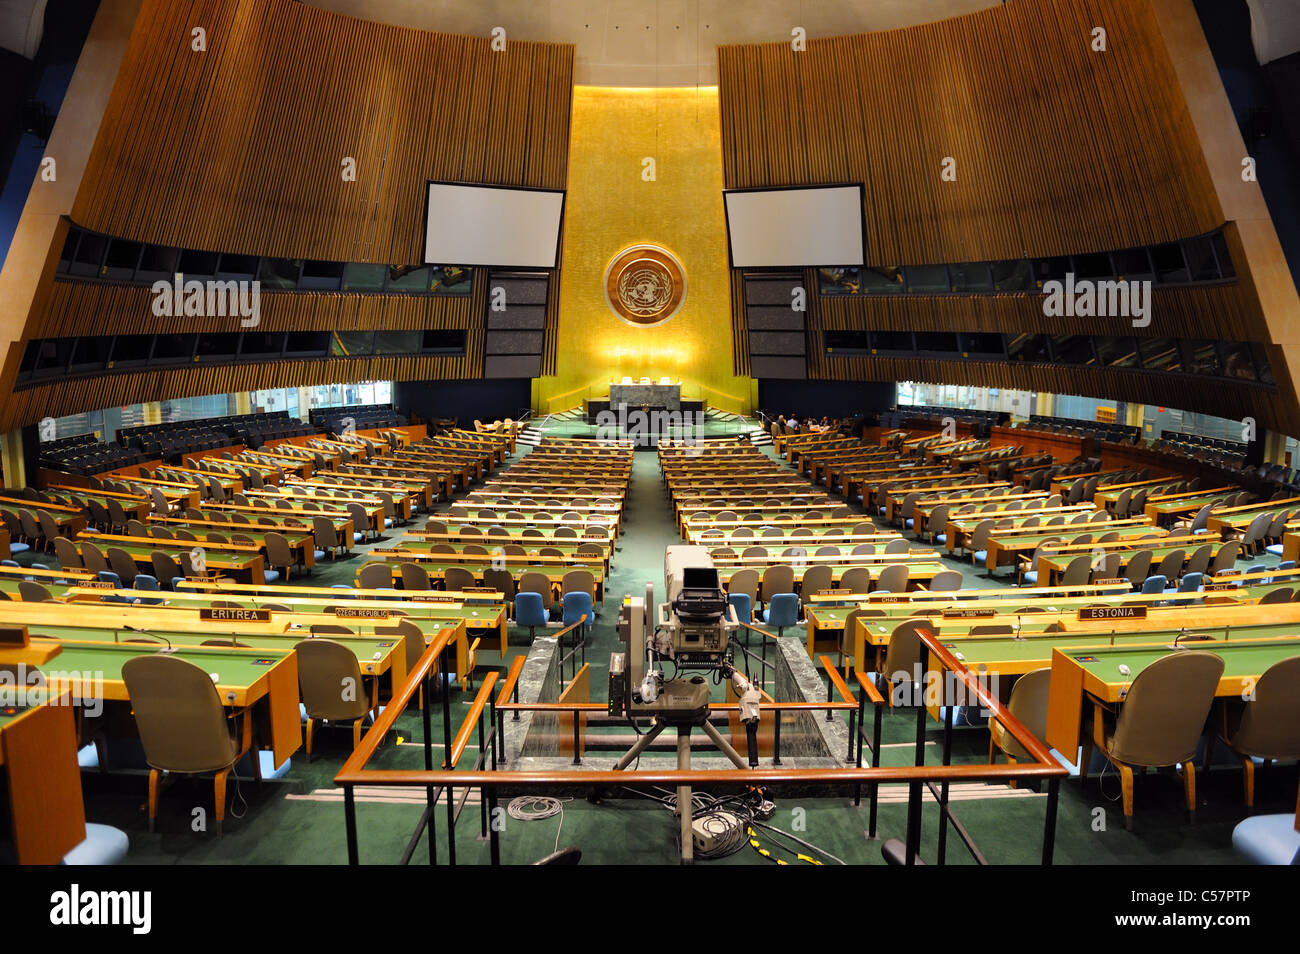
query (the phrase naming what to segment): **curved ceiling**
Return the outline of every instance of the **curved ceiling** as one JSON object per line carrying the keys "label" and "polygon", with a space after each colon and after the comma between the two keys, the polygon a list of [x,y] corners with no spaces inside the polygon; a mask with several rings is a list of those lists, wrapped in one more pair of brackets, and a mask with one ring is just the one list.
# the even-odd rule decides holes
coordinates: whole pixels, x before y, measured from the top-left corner
{"label": "curved ceiling", "polygon": [[470,5],[461,0],[310,0],[311,5],[350,16],[428,30],[486,36],[498,25],[506,30],[506,38],[576,44],[575,83],[582,85],[646,87],[717,85],[716,45],[765,42],[790,38],[792,27],[803,26],[808,38],[829,37],[918,25],[1000,5],[1001,0],[703,0],[478,0]]}

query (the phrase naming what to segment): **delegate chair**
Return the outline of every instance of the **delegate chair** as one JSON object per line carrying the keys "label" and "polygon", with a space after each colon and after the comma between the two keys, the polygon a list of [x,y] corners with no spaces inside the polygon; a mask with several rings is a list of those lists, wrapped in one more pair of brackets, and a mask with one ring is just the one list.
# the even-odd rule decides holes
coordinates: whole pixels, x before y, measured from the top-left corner
{"label": "delegate chair", "polygon": [[[1007,705],[1008,711],[1040,741],[1046,738],[1051,668],[1041,668],[1022,675],[1015,682]],[[996,751],[1001,751],[1012,764],[1022,760],[1033,761],[1033,756],[995,719],[989,719],[990,737],[989,764],[995,763]],[[1013,779],[1010,787],[1016,787]]]}
{"label": "delegate chair", "polygon": [[822,591],[832,588],[833,568],[830,564],[816,564],[805,568],[801,583],[801,592],[805,599]]}
{"label": "delegate chair", "polygon": [[[353,748],[360,741],[365,715],[372,713],[372,701],[366,690],[356,655],[344,645],[327,639],[311,638],[296,643],[294,648],[298,658],[299,680],[303,704],[307,714],[305,741],[305,755],[311,759],[316,723],[352,723]],[[353,693],[341,693],[340,686],[356,687]]]}
{"label": "delegate chair", "polygon": [[[476,578],[470,570],[459,566],[451,566],[444,571],[443,580],[444,589],[453,592],[461,592],[476,585]],[[403,564],[404,572],[406,566],[411,564]]]}
{"label": "delegate chair", "polygon": [[734,572],[731,576],[728,585],[728,594],[743,594],[747,596],[751,607],[757,603],[757,599],[759,584],[759,574],[756,568],[744,568]]}
{"label": "delegate chair", "polygon": [[393,589],[393,578],[390,564],[384,563],[373,563],[362,567],[358,577],[360,588],[365,589]]}
{"label": "delegate chair", "polygon": [[404,562],[400,566],[402,585],[403,591],[426,591],[432,588],[428,574],[420,564],[409,562]]}
{"label": "delegate chair", "polygon": [[1295,690],[1300,684],[1300,655],[1274,663],[1260,677],[1252,700],[1244,703],[1233,700],[1221,702],[1218,731],[1211,733],[1206,748],[1205,764],[1208,771],[1215,735],[1224,740],[1242,762],[1245,800],[1248,808],[1254,808],[1254,758],[1262,759],[1267,763],[1273,760],[1300,760],[1300,694]]}
{"label": "delegate chair", "polygon": [[910,570],[907,564],[888,564],[881,572],[877,581],[875,591],[885,593],[906,593],[910,574]]}
{"label": "delegate chair", "polygon": [[535,631],[537,627],[546,627],[549,619],[545,600],[542,594],[532,591],[521,591],[516,594],[514,604],[514,623],[518,626],[524,626],[529,629],[530,639],[535,638]]}
{"label": "delegate chair", "polygon": [[149,830],[154,831],[162,773],[214,776],[216,832],[220,835],[225,814],[226,779],[234,765],[252,745],[252,727],[248,712],[241,712],[238,736],[231,733],[231,724],[212,679],[201,667],[174,656],[158,654],[132,657],[122,665],[122,674],[150,772],[148,802]]}
{"label": "delegate chair", "polygon": [[963,578],[960,572],[955,570],[943,570],[933,576],[927,589],[932,592],[953,592],[961,589]]}
{"label": "delegate chair", "polygon": [[[1134,678],[1119,712],[1094,700],[1092,742],[1120,772],[1125,826],[1132,829],[1135,768],[1161,767],[1179,764],[1183,769],[1186,803],[1192,822],[1195,818],[1195,770],[1193,760],[1224,669],[1224,659],[1210,652],[1184,651],[1165,655],[1148,665]],[[1081,764],[1081,778],[1085,778],[1091,745],[1085,744]]]}

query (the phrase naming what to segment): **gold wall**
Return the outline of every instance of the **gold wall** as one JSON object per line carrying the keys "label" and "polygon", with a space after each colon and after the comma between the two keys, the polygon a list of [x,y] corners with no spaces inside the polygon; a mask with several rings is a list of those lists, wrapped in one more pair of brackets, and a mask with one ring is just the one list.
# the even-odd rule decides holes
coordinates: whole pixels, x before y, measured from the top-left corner
{"label": "gold wall", "polygon": [[[536,409],[544,413],[576,406],[586,397],[606,397],[610,380],[625,376],[681,379],[685,397],[700,398],[729,411],[751,411],[751,379],[734,376],[730,316],[730,284],[723,205],[719,102],[717,88],[659,89],[575,87],[573,105],[554,376],[540,377],[535,386]],[[687,294],[681,310],[667,322],[651,328],[636,328],[615,315],[604,300],[603,279],[607,264],[620,250],[637,243],[662,244],[678,258],[686,272]],[[643,158],[655,159],[655,181],[643,181]]]}

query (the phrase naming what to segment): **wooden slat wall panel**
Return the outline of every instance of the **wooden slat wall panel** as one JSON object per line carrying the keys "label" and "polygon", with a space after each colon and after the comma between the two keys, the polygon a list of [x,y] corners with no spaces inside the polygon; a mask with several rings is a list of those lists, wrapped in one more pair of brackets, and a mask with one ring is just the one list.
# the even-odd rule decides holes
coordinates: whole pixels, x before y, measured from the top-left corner
{"label": "wooden slat wall panel", "polygon": [[[974,261],[1123,248],[1201,234],[1223,222],[1181,91],[1146,0],[1017,0],[971,15],[907,29],[810,41],[805,52],[792,52],[789,42],[719,47],[724,175],[729,189],[859,180],[866,184],[867,261],[879,265]],[[1108,29],[1108,52],[1091,51],[1091,30],[1097,25]],[[956,159],[957,181],[941,182],[940,164],[945,155]]]}
{"label": "wooden slat wall panel", "polygon": [[[574,48],[569,44],[510,41],[505,52],[493,52],[488,38],[424,32],[344,17],[288,0],[144,0],[71,216],[77,224],[109,235],[183,247],[284,257],[410,265],[423,259],[426,179],[561,189],[567,186]],[[266,292],[261,299],[261,330],[468,329],[464,357],[375,357],[192,368],[108,375],[19,391],[0,414],[5,427],[103,406],[235,390],[358,380],[480,377],[483,370],[487,283],[476,273],[473,295],[463,298]],[[238,319],[153,317],[149,288],[46,280],[27,321],[24,337],[238,331]],[[553,372],[559,272],[551,271],[546,365]],[[207,52],[191,50],[191,29],[206,29]],[[343,157],[356,159],[356,181],[342,181]],[[16,374],[16,346],[7,363],[8,375]]]}
{"label": "wooden slat wall panel", "polygon": [[[446,297],[304,292],[262,292],[258,330],[347,330],[373,328],[388,330],[443,329],[462,328],[482,330],[482,310],[474,308],[476,300],[486,301],[486,279],[483,275],[470,296]],[[52,286],[40,335],[48,338],[90,334],[103,335],[124,333],[156,334],[162,325],[170,332],[238,332],[239,318],[184,317],[156,318],[151,311],[152,293],[150,287],[57,281]],[[87,328],[86,317],[93,317],[93,328]]]}
{"label": "wooden slat wall panel", "polygon": [[[426,178],[549,188],[565,188],[573,69],[573,46],[510,40],[505,52],[492,52],[489,38],[429,33],[343,17],[289,0],[145,0],[71,217],[80,224],[109,234],[185,247],[296,257],[406,264],[421,261]],[[207,28],[207,52],[190,50],[190,29],[197,24]],[[357,180],[345,183],[340,176],[344,156],[356,159]]]}
{"label": "wooden slat wall panel", "polygon": [[[1213,339],[1267,342],[1258,308],[1242,286],[1234,282],[1220,285],[1155,288],[1152,292],[1148,327],[1134,328],[1129,317],[1048,317],[1043,314],[1044,297],[1038,294],[1012,293],[969,295],[824,296],[812,295],[809,302],[809,327],[819,335],[822,330],[861,330],[1001,332],[1065,335],[1103,335]],[[814,272],[806,279],[816,287]]]}

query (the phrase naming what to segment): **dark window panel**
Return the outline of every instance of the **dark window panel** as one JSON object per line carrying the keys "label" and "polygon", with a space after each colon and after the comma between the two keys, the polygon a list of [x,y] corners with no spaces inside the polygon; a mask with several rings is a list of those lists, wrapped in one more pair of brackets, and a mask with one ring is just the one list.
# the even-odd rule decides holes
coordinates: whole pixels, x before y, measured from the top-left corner
{"label": "dark window panel", "polygon": [[1223,278],[1233,278],[1236,274],[1227,243],[1222,231],[1211,234],[1211,244],[1214,250],[1219,270]]}
{"label": "dark window panel", "polygon": [[1004,356],[1002,335],[995,333],[964,333],[959,336],[960,351],[975,356],[993,356],[999,358]]}
{"label": "dark window panel", "polygon": [[1151,255],[1158,281],[1163,284],[1174,283],[1186,283],[1189,279],[1187,266],[1184,259],[1181,245],[1175,241],[1161,245],[1151,247]]}
{"label": "dark window panel", "polygon": [[380,331],[375,333],[374,350],[376,354],[391,354],[396,355],[419,353],[423,333],[419,331]]}
{"label": "dark window panel", "polygon": [[107,357],[106,339],[97,337],[84,337],[77,340],[72,353],[70,370],[82,372],[102,368]]}
{"label": "dark window panel", "polygon": [[864,353],[869,350],[867,331],[841,330],[823,332],[824,344],[827,351],[836,352],[857,352]]}
{"label": "dark window panel", "polygon": [[1153,339],[1141,339],[1139,345],[1142,357],[1143,367],[1148,370],[1175,372],[1182,370],[1182,355],[1177,341],[1169,338],[1155,338]]}
{"label": "dark window panel", "polygon": [[245,331],[243,335],[240,352],[241,356],[252,356],[264,359],[279,356],[283,351],[285,332],[253,332]]}
{"label": "dark window panel", "polygon": [[172,247],[152,245],[145,245],[142,251],[136,277],[138,281],[153,283],[159,280],[172,281],[179,268],[180,250]]}
{"label": "dark window panel", "polygon": [[1111,368],[1136,368],[1138,364],[1138,356],[1136,339],[1129,337],[1098,337],[1094,343],[1097,355],[1097,364],[1102,367]]}
{"label": "dark window panel", "polygon": [[1183,241],[1183,248],[1190,275],[1191,281],[1197,282],[1218,280],[1220,276],[1214,255],[1212,244],[1208,235]]}
{"label": "dark window panel", "polygon": [[111,367],[129,367],[143,365],[147,360],[153,347],[154,335],[118,335],[113,341],[110,363]]}
{"label": "dark window panel", "polygon": [[117,239],[113,239],[110,244],[101,269],[101,277],[117,280],[128,281],[133,280],[142,248],[141,243]]}
{"label": "dark window panel", "polygon": [[312,260],[308,260],[304,262],[300,286],[301,290],[320,291],[336,291],[340,289],[345,263],[339,262]]}
{"label": "dark window panel", "polygon": [[359,331],[336,331],[332,334],[329,352],[330,356],[341,357],[368,355],[373,353],[373,346],[374,330],[361,330]]}
{"label": "dark window panel", "polygon": [[1090,338],[1086,336],[1051,336],[1053,360],[1058,363],[1081,365],[1091,364],[1095,361]]}
{"label": "dark window panel", "polygon": [[1138,281],[1153,280],[1155,276],[1146,247],[1117,251],[1112,255],[1115,265],[1116,276],[1127,281]]}
{"label": "dark window panel", "polygon": [[469,267],[457,266],[434,266],[431,270],[431,283],[430,290],[435,294],[453,296],[465,296],[470,294],[472,290],[472,271]]}
{"label": "dark window panel", "polygon": [[871,333],[872,341],[872,348],[878,351],[911,352],[914,350],[911,332],[876,331]]}
{"label": "dark window panel", "polygon": [[83,233],[69,271],[73,275],[88,277],[97,277],[102,260],[108,245],[108,241],[105,237],[87,232]]}
{"label": "dark window panel", "polygon": [[1249,346],[1253,357],[1258,381],[1263,384],[1270,385],[1275,383],[1266,347],[1258,343],[1253,343]]}
{"label": "dark window panel", "polygon": [[219,255],[213,252],[186,249],[181,251],[180,262],[180,269],[186,280],[193,279],[207,279],[215,276]]}
{"label": "dark window panel", "polygon": [[430,269],[426,266],[391,266],[389,270],[388,291],[394,293],[404,293],[421,294],[428,292],[430,285]]}
{"label": "dark window panel", "polygon": [[66,238],[61,251],[59,263],[57,269],[60,274],[68,272],[75,257],[76,248],[82,234],[81,230],[74,228],[69,228]]}
{"label": "dark window panel", "polygon": [[1035,289],[1033,268],[1029,260],[1022,259],[990,263],[993,286],[995,291],[1027,291]]}
{"label": "dark window panel", "polygon": [[222,279],[245,280],[253,280],[257,272],[259,260],[257,256],[228,253],[223,253],[220,258],[218,274]]}
{"label": "dark window panel", "polygon": [[299,277],[303,263],[301,259],[279,259],[263,258],[259,270],[259,280],[261,284],[262,290],[293,290],[297,288]]}
{"label": "dark window panel", "polygon": [[285,349],[286,355],[311,356],[325,356],[328,350],[331,338],[331,333],[327,331],[292,331],[287,334]]}
{"label": "dark window panel", "polygon": [[238,352],[241,335],[237,332],[232,333],[216,333],[199,335],[195,353],[199,360],[211,360],[216,361],[232,359]]}
{"label": "dark window panel", "polygon": [[946,354],[956,354],[959,350],[957,334],[951,333],[915,332],[915,348],[919,352]]}
{"label": "dark window panel", "polygon": [[76,339],[72,338],[43,339],[39,345],[34,373],[39,376],[61,374],[66,373]]}
{"label": "dark window panel", "polygon": [[953,291],[967,293],[990,292],[994,289],[989,266],[985,263],[964,263],[948,266]]}
{"label": "dark window panel", "polygon": [[1241,343],[1225,342],[1219,342],[1220,361],[1223,375],[1227,377],[1254,382],[1257,378],[1250,350],[1247,345]]}
{"label": "dark window panel", "polygon": [[1046,363],[1051,361],[1047,341],[1047,336],[1038,334],[1021,334],[1014,336],[1009,336],[1007,346],[1008,359],[1015,361],[1036,362]]}
{"label": "dark window panel", "polygon": [[388,271],[388,266],[362,263],[349,263],[346,267],[343,280],[343,290],[348,291],[380,292],[384,290],[385,278]]}
{"label": "dark window panel", "polygon": [[1221,371],[1220,359],[1214,341],[1204,340],[1193,340],[1185,342],[1185,349],[1187,356],[1186,368],[1189,373],[1201,375],[1219,375]]}
{"label": "dark window panel", "polygon": [[1073,267],[1076,278],[1094,280],[1112,278],[1115,273],[1108,254],[1104,252],[1073,256]]}
{"label": "dark window panel", "polygon": [[1040,289],[1045,282],[1054,280],[1059,281],[1064,281],[1066,275],[1072,267],[1068,256],[1058,256],[1060,257],[1032,259],[1032,264],[1035,286]]}
{"label": "dark window panel", "polygon": [[188,363],[192,361],[197,338],[196,334],[170,334],[158,336],[151,358],[151,364],[166,363]]}
{"label": "dark window panel", "polygon": [[466,347],[467,331],[463,329],[428,329],[423,332],[421,344],[421,350],[425,352],[442,353],[463,353]]}
{"label": "dark window panel", "polygon": [[909,265],[903,269],[909,293],[944,293],[951,291],[946,266],[942,265],[923,265],[913,266]]}

